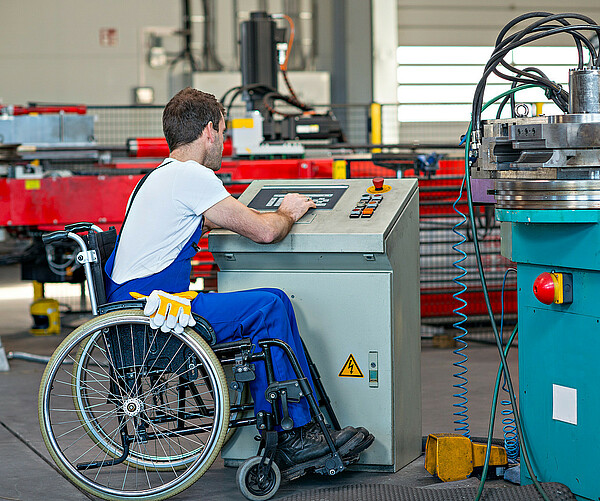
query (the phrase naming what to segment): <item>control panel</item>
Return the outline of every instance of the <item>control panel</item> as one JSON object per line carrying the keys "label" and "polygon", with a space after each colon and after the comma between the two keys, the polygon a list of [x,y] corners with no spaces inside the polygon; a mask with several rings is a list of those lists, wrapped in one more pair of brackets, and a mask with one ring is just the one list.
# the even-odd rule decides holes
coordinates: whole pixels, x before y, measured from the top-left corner
{"label": "control panel", "polygon": [[291,193],[298,193],[306,196],[312,199],[316,205],[316,209],[325,209],[329,210],[333,209],[340,198],[347,189],[348,185],[323,187],[323,186],[292,187],[286,186],[268,186],[261,188],[247,206],[259,210],[277,210],[286,194]]}
{"label": "control panel", "polygon": [[[419,225],[418,184],[416,179],[363,179],[255,180],[238,200],[259,211],[275,211],[287,193],[299,193],[313,199],[317,206],[299,220],[284,239],[274,244],[260,244],[227,230],[212,230],[209,237],[209,247],[219,267],[218,279],[219,293],[273,286],[284,291],[291,300],[303,341],[319,371],[341,426],[362,423],[377,439],[361,456],[354,468],[376,471],[396,471],[421,454],[420,328],[419,289]],[[234,466],[256,453],[255,428],[239,429],[223,449],[222,456],[226,464]],[[377,408],[378,412],[365,414],[365,408]]]}
{"label": "control panel", "polygon": [[379,194],[375,195],[371,195],[367,193],[362,195],[360,199],[350,213],[350,218],[370,218],[379,205],[383,199],[383,195]]}
{"label": "control panel", "polygon": [[248,253],[256,252],[273,254],[285,252],[336,253],[385,253],[385,240],[407,206],[418,194],[417,179],[392,179],[384,181],[380,179],[348,179],[332,180],[328,179],[292,180],[254,180],[238,200],[258,211],[276,211],[287,193],[300,193],[315,200],[317,207],[308,211],[292,228],[289,236],[277,243],[268,245],[258,244],[226,230],[213,230],[209,239],[209,250],[214,253],[224,252],[235,254],[237,264]]}
{"label": "control panel", "polygon": [[[312,199],[316,205],[316,210],[330,210],[334,208],[341,197],[348,190],[348,185],[330,186],[316,186],[263,186],[247,205],[257,210],[276,210],[281,204],[286,194],[291,193],[299,193]],[[390,187],[386,186],[389,190],[385,190],[383,183],[383,178],[375,178],[370,190],[366,190],[349,213],[349,218],[370,218],[384,198],[384,191],[389,191]]]}

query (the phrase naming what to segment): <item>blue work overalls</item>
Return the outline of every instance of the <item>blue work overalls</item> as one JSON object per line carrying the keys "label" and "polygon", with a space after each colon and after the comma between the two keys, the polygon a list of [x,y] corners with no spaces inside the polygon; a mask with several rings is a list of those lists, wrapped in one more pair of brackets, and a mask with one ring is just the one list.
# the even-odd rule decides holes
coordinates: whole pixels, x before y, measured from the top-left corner
{"label": "blue work overalls", "polygon": [[[218,342],[227,342],[249,337],[255,346],[263,339],[273,338],[280,339],[290,345],[314,391],[314,387],[298,330],[293,308],[287,295],[279,289],[263,288],[229,293],[200,293],[192,302],[192,311],[204,317],[213,327]],[[191,269],[191,259],[197,252],[194,245],[202,235],[203,217],[198,228],[177,257],[167,268],[151,276],[136,279],[120,284],[115,283],[111,278],[116,251],[116,247],[107,262],[105,268],[107,279],[106,289],[108,302],[132,299],[128,292],[136,292],[146,295],[157,289],[172,293],[184,292],[189,289]],[[265,398],[267,383],[265,367],[263,362],[255,363],[256,379],[248,384],[254,401],[255,412],[263,411],[271,412],[272,408]],[[271,349],[276,381],[297,379],[289,362],[281,349],[275,347]],[[289,413],[294,422],[294,427],[302,426],[312,420],[306,399],[301,399],[299,403],[288,402]]]}

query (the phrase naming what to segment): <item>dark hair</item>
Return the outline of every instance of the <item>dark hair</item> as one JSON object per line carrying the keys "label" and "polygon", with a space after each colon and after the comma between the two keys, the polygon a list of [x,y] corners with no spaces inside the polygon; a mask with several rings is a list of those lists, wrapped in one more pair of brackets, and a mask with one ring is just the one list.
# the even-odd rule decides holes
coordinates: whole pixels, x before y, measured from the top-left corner
{"label": "dark hair", "polygon": [[169,147],[170,151],[196,140],[211,121],[214,128],[218,133],[221,117],[225,115],[224,108],[213,95],[188,87],[176,94],[165,107],[162,118],[163,124],[163,131]]}

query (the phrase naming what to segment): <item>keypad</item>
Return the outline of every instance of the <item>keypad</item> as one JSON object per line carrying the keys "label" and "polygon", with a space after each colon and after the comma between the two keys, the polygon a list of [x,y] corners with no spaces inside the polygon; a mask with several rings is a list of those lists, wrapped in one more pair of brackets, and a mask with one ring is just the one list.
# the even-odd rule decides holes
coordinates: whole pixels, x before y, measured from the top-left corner
{"label": "keypad", "polygon": [[376,194],[372,195],[368,194],[363,194],[360,199],[356,204],[356,205],[351,211],[349,215],[350,218],[369,218],[373,216],[375,211],[379,205],[383,200],[383,194]]}

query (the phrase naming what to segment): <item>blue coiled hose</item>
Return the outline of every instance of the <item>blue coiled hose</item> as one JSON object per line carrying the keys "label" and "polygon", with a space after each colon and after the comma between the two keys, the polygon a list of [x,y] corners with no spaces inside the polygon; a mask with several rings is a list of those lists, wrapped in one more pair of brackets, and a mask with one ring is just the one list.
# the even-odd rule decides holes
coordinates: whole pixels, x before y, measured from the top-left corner
{"label": "blue coiled hose", "polygon": [[[475,501],[479,501],[482,496],[489,465],[493,427],[497,398],[497,394],[501,372],[505,373],[508,390],[515,398],[506,357],[511,340],[504,349],[495,323],[484,273],[481,257],[479,250],[477,232],[473,231],[475,255],[489,317],[499,351],[501,362],[494,393],[493,403],[488,432],[488,437],[485,460],[478,491],[476,495]],[[512,401],[512,406],[515,417],[514,421],[522,442],[521,456],[532,481],[544,501],[550,501],[534,473],[528,453],[516,402]],[[467,192],[467,199],[470,218],[474,225],[475,219],[470,188],[470,177],[469,168],[470,164],[469,149],[473,124],[470,122],[465,139],[465,177],[461,186],[461,195],[464,184],[469,185]],[[483,111],[494,102],[518,91],[537,86],[533,84],[526,84],[502,93],[486,103],[480,111]],[[515,329],[513,335],[517,334]]]}
{"label": "blue coiled hose", "polygon": [[[515,420],[505,375],[503,373],[503,380],[502,389],[508,396],[508,400],[501,400],[501,404],[504,408],[500,411],[503,416],[502,420],[504,437],[504,444],[509,463],[517,463],[519,459],[520,448]],[[509,273],[514,272],[516,275],[517,271],[515,268],[508,268],[504,275],[501,293],[501,309],[500,336],[503,342],[504,310],[504,297],[506,280]]]}
{"label": "blue coiled hose", "polygon": [[452,386],[459,391],[452,396],[459,401],[452,405],[458,410],[452,414],[456,417],[454,423],[456,426],[455,431],[461,433],[466,437],[470,437],[470,433],[468,419],[468,407],[467,388],[468,380],[465,375],[468,371],[465,364],[468,360],[467,356],[464,352],[468,345],[464,338],[469,333],[463,325],[467,320],[467,315],[462,311],[467,305],[467,301],[461,296],[467,290],[467,286],[460,280],[467,275],[467,270],[460,264],[467,259],[467,254],[459,247],[466,242],[467,238],[459,229],[467,220],[466,216],[456,207],[462,197],[465,184],[465,178],[463,178],[458,196],[452,207],[456,214],[460,216],[460,221],[452,227],[452,231],[461,239],[451,247],[461,256],[452,264],[460,273],[452,280],[460,289],[452,296],[461,304],[452,311],[459,319],[452,326],[460,332],[453,338],[458,346],[453,353],[460,359],[452,364],[459,370],[454,375],[460,382]]}

